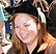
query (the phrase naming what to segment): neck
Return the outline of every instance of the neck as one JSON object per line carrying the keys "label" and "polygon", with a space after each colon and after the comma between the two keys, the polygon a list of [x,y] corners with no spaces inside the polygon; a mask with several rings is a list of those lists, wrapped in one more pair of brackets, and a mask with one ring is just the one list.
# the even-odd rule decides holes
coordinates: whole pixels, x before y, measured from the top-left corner
{"label": "neck", "polygon": [[27,45],[28,50],[30,54],[32,54],[33,51],[37,45],[37,39],[34,41],[32,41],[34,42],[29,45]]}

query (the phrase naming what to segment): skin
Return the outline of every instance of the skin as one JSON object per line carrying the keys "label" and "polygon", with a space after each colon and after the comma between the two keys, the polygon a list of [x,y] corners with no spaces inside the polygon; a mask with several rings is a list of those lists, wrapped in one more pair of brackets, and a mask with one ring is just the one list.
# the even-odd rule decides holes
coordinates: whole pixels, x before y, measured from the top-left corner
{"label": "skin", "polygon": [[26,44],[28,48],[28,50],[32,52],[33,50],[37,44],[38,34],[38,30],[40,29],[40,25],[38,23],[38,25],[33,21],[31,17],[26,14],[21,13],[17,15],[14,21],[15,25],[15,31],[16,35],[20,38],[22,42]]}
{"label": "skin", "polygon": [[0,44],[0,54],[4,53],[3,52],[3,50]]}

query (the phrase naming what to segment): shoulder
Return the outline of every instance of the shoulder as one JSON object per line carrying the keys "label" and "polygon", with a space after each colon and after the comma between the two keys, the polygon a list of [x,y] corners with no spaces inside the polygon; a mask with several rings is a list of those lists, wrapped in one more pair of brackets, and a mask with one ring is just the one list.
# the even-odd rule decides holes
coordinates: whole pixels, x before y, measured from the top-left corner
{"label": "shoulder", "polygon": [[12,48],[12,46],[7,52],[7,54],[15,54]]}
{"label": "shoulder", "polygon": [[49,44],[49,47],[56,47],[56,40],[51,40]]}
{"label": "shoulder", "polygon": [[50,41],[49,45],[47,49],[48,54],[56,54],[56,42],[54,41]]}
{"label": "shoulder", "polygon": [[56,43],[53,45],[52,54],[56,54]]}

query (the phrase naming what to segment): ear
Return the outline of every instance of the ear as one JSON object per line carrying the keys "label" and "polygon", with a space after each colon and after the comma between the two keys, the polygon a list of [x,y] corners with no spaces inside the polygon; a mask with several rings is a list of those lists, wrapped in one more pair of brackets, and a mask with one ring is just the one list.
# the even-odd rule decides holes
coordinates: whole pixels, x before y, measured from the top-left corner
{"label": "ear", "polygon": [[38,30],[40,30],[41,26],[39,22],[37,25]]}

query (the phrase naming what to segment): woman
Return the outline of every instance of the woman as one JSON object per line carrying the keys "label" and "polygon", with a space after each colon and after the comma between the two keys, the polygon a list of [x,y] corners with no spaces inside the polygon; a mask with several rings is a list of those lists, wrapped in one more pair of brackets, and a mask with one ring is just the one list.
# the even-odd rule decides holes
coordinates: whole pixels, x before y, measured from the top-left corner
{"label": "woman", "polygon": [[41,7],[41,8],[44,13],[47,13],[49,10],[49,5],[46,0],[33,0],[33,5],[35,5],[37,7]]}
{"label": "woman", "polygon": [[[10,8],[10,7],[5,8],[5,10],[9,12],[11,14],[14,16],[11,17],[12,25],[12,46],[8,52],[6,53],[9,54],[45,54],[43,53],[47,54],[49,53],[53,54],[54,50],[55,52],[55,53],[56,54],[56,53],[55,48],[56,50],[56,41],[55,43],[56,40],[47,32],[45,27],[41,22],[38,17],[38,13],[36,7],[32,5],[29,1],[26,1],[24,2],[19,5],[18,6]],[[13,10],[14,10],[13,14],[12,13]],[[11,12],[9,11],[10,9],[11,11]],[[51,48],[51,47],[52,47],[52,51]],[[13,9],[11,8],[15,8]],[[53,47],[51,46],[53,46],[55,47]]]}
{"label": "woman", "polygon": [[[0,32],[2,36],[2,41],[1,45],[4,46],[10,43],[6,40],[5,35],[5,21],[4,23],[5,19],[4,12],[4,8],[8,6],[7,2],[3,0],[0,0]],[[4,7],[4,5],[5,5],[5,6]]]}

